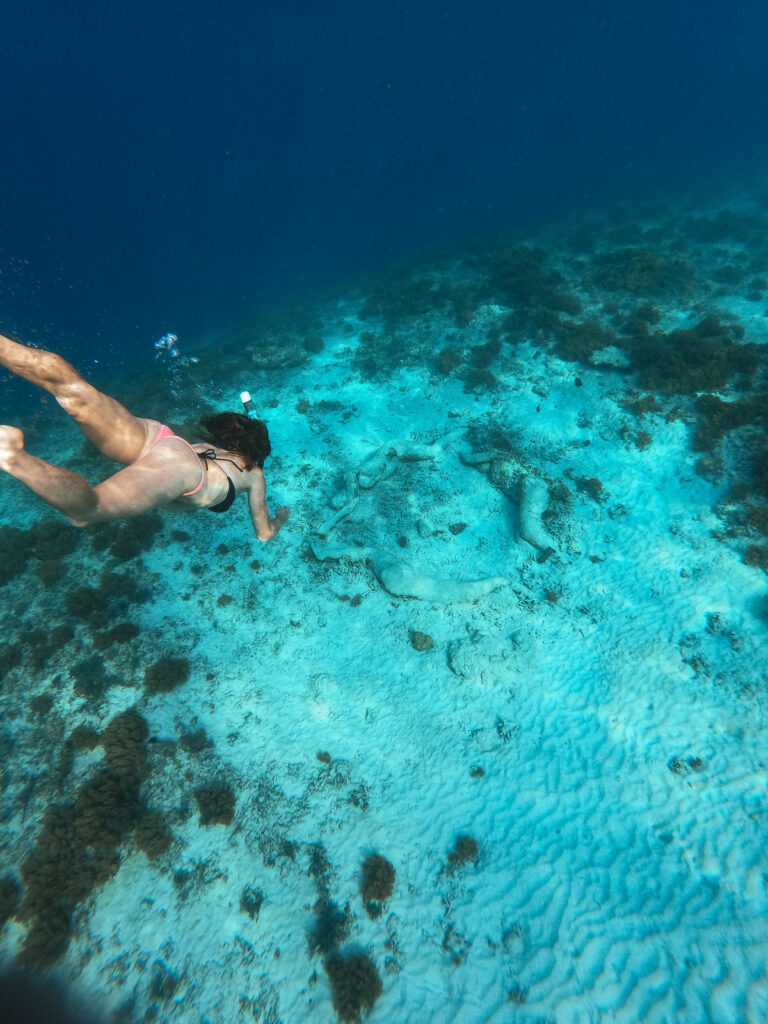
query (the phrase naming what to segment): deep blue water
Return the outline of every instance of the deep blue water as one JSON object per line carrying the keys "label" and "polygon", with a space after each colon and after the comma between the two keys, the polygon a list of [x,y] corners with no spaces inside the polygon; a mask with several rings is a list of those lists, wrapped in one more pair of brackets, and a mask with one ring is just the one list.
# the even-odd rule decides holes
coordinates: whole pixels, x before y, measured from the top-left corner
{"label": "deep blue water", "polygon": [[430,0],[367,5],[345,0],[323,4],[294,0],[273,4],[228,0],[72,4],[7,0],[0,8],[2,128],[0,170],[0,328],[60,350],[79,365],[132,363],[151,357],[154,338],[171,329],[192,345],[258,307],[299,297],[429,246],[619,202],[631,202],[765,170],[768,70],[764,55],[768,7],[759,1],[671,0],[664,2],[541,2]]}

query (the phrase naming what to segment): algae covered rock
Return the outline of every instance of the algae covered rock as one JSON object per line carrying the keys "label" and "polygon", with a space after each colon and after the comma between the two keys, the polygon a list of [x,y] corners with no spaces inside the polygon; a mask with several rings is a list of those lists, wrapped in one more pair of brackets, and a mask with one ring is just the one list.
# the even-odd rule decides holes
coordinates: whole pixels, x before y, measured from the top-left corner
{"label": "algae covered rock", "polygon": [[409,633],[411,645],[416,651],[425,652],[431,649],[434,644],[433,638],[429,634],[416,630],[410,630]]}

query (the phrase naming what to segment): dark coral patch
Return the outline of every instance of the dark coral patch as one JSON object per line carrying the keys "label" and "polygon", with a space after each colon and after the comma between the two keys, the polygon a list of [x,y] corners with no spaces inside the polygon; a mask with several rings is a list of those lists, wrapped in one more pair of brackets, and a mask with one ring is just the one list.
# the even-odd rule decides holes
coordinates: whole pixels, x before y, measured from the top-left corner
{"label": "dark coral patch", "polygon": [[15,916],[21,901],[21,888],[15,878],[8,876],[0,878],[0,929],[5,923],[5,922]]}
{"label": "dark coral patch", "polygon": [[694,286],[695,278],[693,266],[689,261],[645,248],[627,248],[598,254],[593,261],[593,284],[608,291],[628,292],[634,295],[668,297],[680,297],[690,294]]}
{"label": "dark coral patch", "polygon": [[144,679],[144,686],[147,694],[152,695],[169,692],[187,681],[191,672],[191,665],[187,658],[166,657],[160,658],[145,670]]}
{"label": "dark coral patch", "polygon": [[470,861],[475,861],[479,855],[479,850],[477,842],[472,836],[462,835],[457,838],[454,848],[448,855],[448,860],[453,866],[462,865]]}
{"label": "dark coral patch", "polygon": [[214,783],[197,789],[194,793],[200,815],[200,824],[205,826],[219,824],[227,826],[231,823],[234,814],[235,802],[235,795],[232,789],[225,783]]}
{"label": "dark coral patch", "polygon": [[145,744],[148,732],[144,719],[134,711],[127,711],[111,720],[101,739],[107,768],[94,772],[79,789],[73,803],[50,806],[46,812],[34,852],[21,866],[24,895],[19,916],[30,925],[18,961],[23,966],[40,968],[52,965],[66,950],[69,943],[73,911],[88,895],[116,872],[120,862],[119,848],[140,819],[142,811],[138,791],[147,771]]}
{"label": "dark coral patch", "polygon": [[257,919],[264,900],[263,892],[247,887],[243,891],[240,901],[240,910],[253,920]]}
{"label": "dark coral patch", "polygon": [[389,899],[393,891],[396,875],[396,871],[393,865],[384,857],[378,854],[374,854],[365,859],[362,871],[361,890],[366,911],[369,917],[374,918],[381,916],[384,903]]}
{"label": "dark coral patch", "polygon": [[382,993],[382,982],[375,965],[368,955],[361,953],[350,953],[346,955],[334,953],[325,960],[324,967],[331,984],[334,1009],[342,1022],[354,1022],[359,1021],[364,1011],[369,1011]]}
{"label": "dark coral patch", "polygon": [[171,834],[164,817],[159,811],[148,812],[142,816],[135,827],[134,838],[137,848],[143,852],[149,860],[156,860],[167,852],[172,840]]}
{"label": "dark coral patch", "polygon": [[734,378],[750,379],[759,368],[761,357],[757,344],[740,342],[744,330],[737,325],[722,324],[718,319],[709,315],[692,328],[674,330],[668,333],[656,332],[622,342],[641,387],[665,394],[691,394],[722,389]]}
{"label": "dark coral patch", "polygon": [[26,531],[10,526],[1,526],[0,531],[0,586],[8,582],[24,572],[28,558],[33,554],[33,547]]}
{"label": "dark coral patch", "polygon": [[314,924],[307,937],[308,950],[311,957],[318,954],[325,955],[335,952],[348,936],[351,926],[348,906],[341,908],[325,894],[316,903],[314,908],[315,916]]}

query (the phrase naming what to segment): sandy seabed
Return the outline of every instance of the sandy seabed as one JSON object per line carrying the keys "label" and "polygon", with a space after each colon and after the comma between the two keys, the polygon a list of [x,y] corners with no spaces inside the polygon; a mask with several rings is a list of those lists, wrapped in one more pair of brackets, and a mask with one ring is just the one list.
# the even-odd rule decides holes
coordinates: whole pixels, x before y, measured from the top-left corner
{"label": "sandy seabed", "polygon": [[[195,391],[222,409],[246,386],[269,422],[274,456],[265,468],[270,504],[290,503],[292,519],[274,543],[258,545],[241,499],[225,516],[163,514],[161,526],[8,535],[6,543],[50,539],[53,551],[31,550],[3,587],[2,624],[7,651],[2,673],[4,956],[31,956],[110,1020],[211,1023],[355,1020],[445,1022],[755,1024],[768,1018],[766,650],[768,607],[759,533],[734,529],[758,425],[728,432],[706,456],[693,448],[696,392],[643,386],[620,346],[601,343],[577,363],[528,323],[504,336],[519,303],[478,300],[393,312],[381,285],[378,314],[362,290],[317,306],[323,344],[311,343],[292,367],[269,366],[270,345],[238,342],[207,389],[206,350],[183,398],[169,396],[169,421],[181,420]],[[745,245],[736,228],[711,240],[688,233],[691,284],[653,280],[654,332],[690,331],[707,316],[745,329],[737,344],[766,345],[768,322],[753,270],[730,282],[718,269],[745,266]],[[602,324],[650,303],[648,293],[604,276],[586,290],[583,254],[545,238],[546,264],[583,306],[560,317]],[[664,238],[730,213],[745,224],[753,207],[742,197],[723,207],[640,216],[625,242],[611,220],[590,225],[598,252],[666,252]],[[71,915],[60,956],[44,933],[57,899],[44,885],[70,876],[41,857],[53,806],[72,809],[56,840],[56,859],[99,882],[58,908]],[[467,265],[448,257],[407,270],[413,290],[467,289]],[[71,426],[51,417],[39,455],[82,469],[88,464]],[[30,530],[43,512],[7,478],[5,527]],[[93,794],[108,775],[129,808],[114,822]],[[724,402],[760,392],[765,359],[750,388],[731,382],[715,391]],[[96,871],[94,837],[103,825],[114,863]],[[116,722],[135,731],[115,746]]]}

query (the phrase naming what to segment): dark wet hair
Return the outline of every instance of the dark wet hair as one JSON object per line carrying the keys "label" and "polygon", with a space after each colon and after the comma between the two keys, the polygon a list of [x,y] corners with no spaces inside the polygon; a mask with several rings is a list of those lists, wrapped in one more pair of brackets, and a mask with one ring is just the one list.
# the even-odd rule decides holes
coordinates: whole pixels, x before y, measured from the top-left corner
{"label": "dark wet hair", "polygon": [[266,423],[237,412],[223,412],[203,418],[200,423],[204,433],[202,439],[215,446],[240,455],[246,463],[246,468],[251,470],[255,465],[262,469],[265,459],[270,455],[271,449]]}

